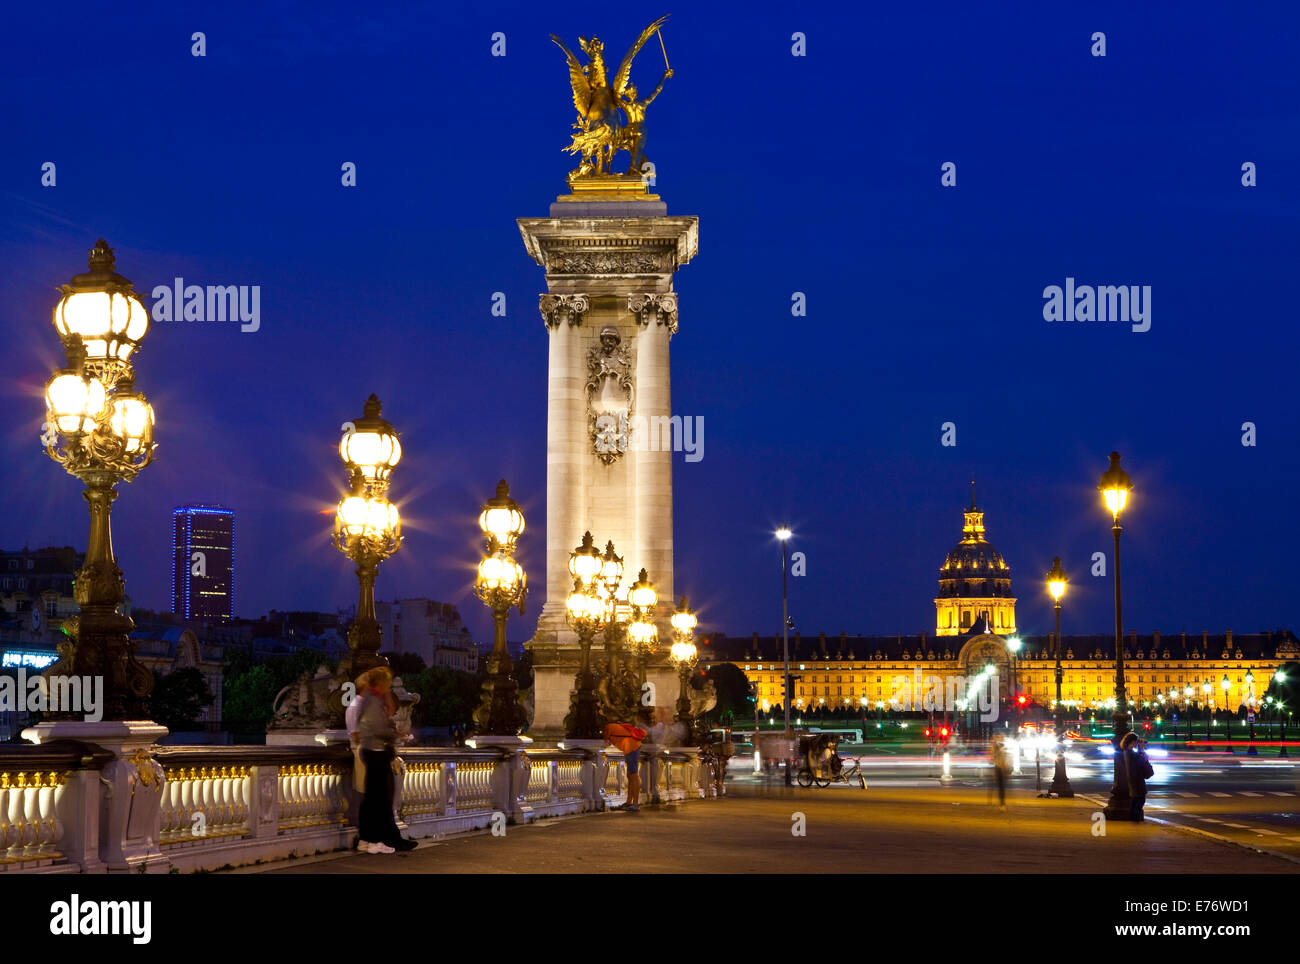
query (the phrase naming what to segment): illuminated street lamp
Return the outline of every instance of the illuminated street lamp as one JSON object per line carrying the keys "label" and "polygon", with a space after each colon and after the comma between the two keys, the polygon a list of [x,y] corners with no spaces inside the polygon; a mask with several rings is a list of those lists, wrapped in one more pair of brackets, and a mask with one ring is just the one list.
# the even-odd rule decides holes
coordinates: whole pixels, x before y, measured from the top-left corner
{"label": "illuminated street lamp", "polygon": [[[60,647],[60,658],[45,671],[45,676],[101,677],[104,681],[104,720],[142,719],[146,700],[153,687],[153,674],[137,659],[130,637],[135,623],[118,610],[125,601],[124,579],[113,553],[110,517],[119,482],[130,482],[154,458],[154,412],[143,394],[134,390],[134,371],[131,359],[148,329],[148,313],[129,280],[116,273],[114,251],[100,238],[89,254],[89,272],[77,275],[64,285],[53,319],[66,355],[66,366],[55,371],[45,390],[46,415],[41,441],[50,457],[83,483],[91,519],[85,563],[75,577],[73,592],[80,612],[63,623],[67,639]],[[74,719],[70,712],[49,711],[49,719]]]}
{"label": "illuminated street lamp", "polygon": [[[632,618],[627,628],[627,639],[631,653],[636,661],[640,691],[645,692],[647,665],[650,656],[656,652],[658,643],[658,628],[654,621],[655,608],[658,601],[657,593],[648,577],[647,569],[641,568],[637,581],[629,588],[628,595]],[[639,715],[648,723],[651,718],[651,708],[641,699],[638,703]]]}
{"label": "illuminated street lamp", "polygon": [[1122,602],[1120,568],[1120,516],[1127,504],[1133,484],[1128,474],[1120,466],[1120,453],[1111,452],[1109,469],[1101,477],[1099,485],[1105,507],[1112,513],[1114,542],[1115,636],[1116,671],[1115,676],[1115,708],[1113,720],[1113,733],[1115,770],[1109,799],[1105,812],[1110,819],[1131,819],[1130,799],[1126,777],[1122,777],[1123,762],[1120,750],[1121,739],[1129,730],[1129,717],[1124,675],[1122,625]]}
{"label": "illuminated street lamp", "polygon": [[697,661],[698,653],[693,637],[697,623],[697,617],[689,608],[687,598],[683,596],[671,619],[674,635],[674,641],[670,650],[670,658],[678,668],[680,684],[679,695],[677,702],[677,721],[685,725],[688,733],[692,717],[688,686],[689,676]]}
{"label": "illuminated street lamp", "polygon": [[1254,686],[1255,678],[1253,672],[1253,667],[1249,667],[1244,678],[1246,686],[1245,692],[1247,707],[1247,719],[1249,731],[1249,740],[1248,755],[1257,756],[1258,751],[1254,744],[1255,734],[1255,709],[1257,701],[1254,696],[1255,692]]}
{"label": "illuminated street lamp", "polygon": [[[1226,713],[1229,707],[1229,691],[1231,687],[1231,683],[1226,673],[1220,683],[1223,693],[1223,704]],[[1232,753],[1231,736],[1231,716],[1229,713],[1225,728],[1225,752]]]}
{"label": "illuminated street lamp", "polygon": [[1007,647],[1010,653],[1011,686],[1010,691],[1011,699],[1014,704],[1016,713],[1016,733],[1018,738],[1021,727],[1021,703],[1018,692],[1017,669],[1017,662],[1018,654],[1023,646],[1023,641],[1020,637],[1016,636],[1007,639]]}
{"label": "illuminated street lamp", "polygon": [[387,498],[389,479],[402,454],[396,431],[381,415],[381,402],[371,393],[364,406],[362,417],[344,424],[339,450],[349,474],[350,493],[342,498],[336,511],[333,538],[334,546],[355,564],[359,583],[359,595],[356,616],[347,636],[351,654],[340,665],[340,675],[350,680],[373,668],[388,664],[380,652],[383,632],[375,615],[374,588],[379,564],[390,557],[400,546],[402,541],[399,511]]}
{"label": "illuminated street lamp", "polygon": [[525,572],[513,556],[518,538],[524,529],[524,517],[517,503],[510,495],[506,480],[500,480],[494,497],[485,504],[478,522],[486,540],[486,553],[479,564],[475,587],[476,596],[493,612],[494,646],[487,660],[488,680],[484,683],[482,700],[472,717],[484,734],[514,737],[529,723],[525,711],[518,701],[518,687],[506,642],[507,615],[510,609],[517,606],[520,616],[524,614],[527,589]]}
{"label": "illuminated street lamp", "polygon": [[580,664],[575,679],[575,692],[573,708],[565,721],[567,739],[595,740],[601,738],[604,722],[600,713],[590,658],[591,641],[595,633],[604,629],[613,612],[612,599],[602,595],[604,584],[600,579],[603,561],[590,532],[585,532],[582,543],[570,554],[569,569],[574,578],[574,588],[566,600],[566,619],[578,636],[581,653]]}
{"label": "illuminated street lamp", "polygon": [[[789,658],[789,643],[788,634],[790,619],[788,612],[788,574],[787,543],[793,535],[787,524],[782,523],[774,534],[781,544],[782,570],[782,630],[783,652],[783,690],[784,734],[787,740],[791,737],[791,706],[792,700]],[[787,771],[787,783],[789,783],[789,775]]]}
{"label": "illuminated street lamp", "polygon": [[1059,557],[1054,557],[1053,567],[1046,575],[1048,592],[1054,600],[1055,620],[1055,730],[1056,752],[1054,774],[1049,793],[1061,797],[1073,797],[1073,790],[1068,778],[1065,759],[1065,737],[1064,710],[1062,702],[1062,691],[1063,671],[1061,659],[1062,642],[1061,637],[1061,600],[1067,588],[1068,578],[1061,566]]}

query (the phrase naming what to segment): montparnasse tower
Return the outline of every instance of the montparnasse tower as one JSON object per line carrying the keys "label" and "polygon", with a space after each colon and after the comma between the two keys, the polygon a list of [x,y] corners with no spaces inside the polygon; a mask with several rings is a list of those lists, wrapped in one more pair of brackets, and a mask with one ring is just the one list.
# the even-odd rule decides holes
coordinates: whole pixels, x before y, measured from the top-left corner
{"label": "montparnasse tower", "polygon": [[1003,636],[1016,635],[1015,600],[1011,593],[1010,569],[1002,556],[986,539],[983,511],[977,508],[972,480],[970,507],[965,511],[961,541],[949,552],[939,572],[939,591],[936,600],[936,633],[940,636],[962,635],[987,622],[987,631]]}

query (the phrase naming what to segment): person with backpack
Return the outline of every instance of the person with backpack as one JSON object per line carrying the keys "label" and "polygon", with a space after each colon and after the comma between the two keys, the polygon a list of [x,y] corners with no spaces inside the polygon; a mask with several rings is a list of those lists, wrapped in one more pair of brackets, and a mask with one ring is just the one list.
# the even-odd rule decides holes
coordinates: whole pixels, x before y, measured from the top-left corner
{"label": "person with backpack", "polygon": [[624,754],[628,783],[627,796],[624,804],[612,809],[639,813],[640,779],[638,769],[640,748],[647,735],[647,731],[633,724],[611,723],[606,726],[603,734],[605,742],[614,746]]}
{"label": "person with backpack", "polygon": [[1147,792],[1147,780],[1154,776],[1154,769],[1135,732],[1130,731],[1121,739],[1121,753],[1130,796],[1130,820],[1141,823],[1144,819],[1143,809]]}

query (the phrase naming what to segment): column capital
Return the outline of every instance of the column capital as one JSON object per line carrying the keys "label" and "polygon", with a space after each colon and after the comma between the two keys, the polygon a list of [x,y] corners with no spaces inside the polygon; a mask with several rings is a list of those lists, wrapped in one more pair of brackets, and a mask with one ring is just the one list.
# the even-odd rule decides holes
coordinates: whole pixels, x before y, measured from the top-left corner
{"label": "column capital", "polygon": [[550,330],[557,329],[565,320],[571,326],[580,325],[584,314],[589,310],[589,300],[585,294],[557,294],[545,293],[540,295],[539,306],[546,327]]}
{"label": "column capital", "polygon": [[672,292],[646,292],[628,294],[628,308],[636,317],[638,325],[649,325],[653,323],[666,327],[671,335],[678,330],[678,308],[676,294]]}

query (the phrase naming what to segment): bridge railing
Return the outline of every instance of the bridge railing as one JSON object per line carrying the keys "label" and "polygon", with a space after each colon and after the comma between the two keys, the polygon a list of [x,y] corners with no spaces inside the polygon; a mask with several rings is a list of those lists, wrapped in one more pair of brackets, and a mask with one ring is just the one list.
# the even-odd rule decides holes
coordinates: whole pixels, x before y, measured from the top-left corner
{"label": "bridge railing", "polygon": [[[0,748],[0,874],[20,872],[63,873],[116,871],[183,872],[217,869],[316,854],[352,846],[359,797],[353,785],[352,758],[347,746],[152,746],[125,757],[88,742],[61,740],[40,745],[11,745]],[[495,821],[517,824],[540,818],[603,810],[626,799],[627,776],[624,756],[615,749],[563,749],[522,747],[465,748],[405,747],[395,761],[394,811],[405,833],[418,839],[485,828]],[[717,795],[713,775],[695,750],[647,745],[641,751],[643,798],[651,803]]]}

